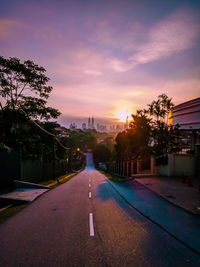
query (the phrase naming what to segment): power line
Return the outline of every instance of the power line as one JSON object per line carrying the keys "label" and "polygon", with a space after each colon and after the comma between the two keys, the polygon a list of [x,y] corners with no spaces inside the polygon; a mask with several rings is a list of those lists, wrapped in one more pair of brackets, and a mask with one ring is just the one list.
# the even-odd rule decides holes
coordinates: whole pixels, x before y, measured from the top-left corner
{"label": "power line", "polygon": [[30,120],[31,121],[39,128],[47,134],[55,138],[55,139],[59,145],[63,148],[67,150],[69,150],[72,148],[65,147],[56,136],[56,135],[46,130],[33,120],[29,117],[26,112],[21,108],[21,105],[20,108],[23,112]]}

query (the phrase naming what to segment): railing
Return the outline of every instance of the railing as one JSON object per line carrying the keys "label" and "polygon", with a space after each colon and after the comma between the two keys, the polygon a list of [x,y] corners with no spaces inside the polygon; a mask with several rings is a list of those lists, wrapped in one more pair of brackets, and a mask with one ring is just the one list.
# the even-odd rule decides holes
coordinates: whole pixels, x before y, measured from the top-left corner
{"label": "railing", "polygon": [[114,161],[107,164],[108,170],[108,171],[121,176],[126,177],[130,177],[136,174],[141,174],[145,172],[148,173],[152,173],[153,175],[154,169],[154,161],[152,157],[150,156],[147,157],[140,159],[141,158],[125,160]]}

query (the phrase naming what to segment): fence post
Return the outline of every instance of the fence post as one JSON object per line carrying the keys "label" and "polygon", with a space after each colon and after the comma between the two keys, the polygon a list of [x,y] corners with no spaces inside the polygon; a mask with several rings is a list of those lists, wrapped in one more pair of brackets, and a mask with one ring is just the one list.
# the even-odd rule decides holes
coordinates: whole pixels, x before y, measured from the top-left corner
{"label": "fence post", "polygon": [[126,164],[126,176],[129,177],[129,161],[127,161]]}
{"label": "fence post", "polygon": [[125,176],[125,170],[126,172],[125,168],[125,165],[126,163],[123,159],[123,176]]}
{"label": "fence post", "polygon": [[130,176],[134,175],[133,174],[133,160],[131,160],[131,172]]}
{"label": "fence post", "polygon": [[154,156],[151,155],[151,174],[156,174],[156,169],[155,160]]}
{"label": "fence post", "polygon": [[137,159],[137,174],[139,174],[141,170],[141,159]]}

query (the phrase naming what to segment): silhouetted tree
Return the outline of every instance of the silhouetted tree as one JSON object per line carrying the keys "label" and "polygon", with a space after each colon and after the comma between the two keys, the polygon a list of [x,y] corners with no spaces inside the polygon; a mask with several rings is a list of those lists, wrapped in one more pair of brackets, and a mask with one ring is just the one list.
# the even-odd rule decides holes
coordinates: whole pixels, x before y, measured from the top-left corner
{"label": "silhouetted tree", "polygon": [[93,151],[94,162],[96,163],[100,162],[104,162],[104,163],[108,161],[109,161],[111,154],[110,150],[104,145],[100,144],[98,144]]}
{"label": "silhouetted tree", "polygon": [[152,153],[158,156],[164,154],[176,152],[180,150],[180,143],[178,126],[168,125],[168,116],[170,109],[172,109],[174,105],[171,98],[170,98],[165,94],[158,95],[158,99],[149,104],[147,109],[137,110],[136,114],[131,115],[133,119],[130,124],[130,128],[118,134],[116,138],[116,149],[118,158],[123,158],[123,159],[140,156],[144,156],[146,154]]}
{"label": "silhouetted tree", "polygon": [[[7,59],[1,56],[0,57],[0,96],[4,99],[0,106],[0,128],[1,132],[0,141],[2,147],[8,146],[12,149],[20,152],[21,156],[30,157],[30,158],[37,157],[46,151],[47,155],[52,155],[52,137],[43,132],[39,127],[51,129],[53,134],[56,133],[55,129],[58,125],[57,123],[47,122],[50,118],[56,118],[61,114],[58,110],[47,106],[47,100],[52,90],[52,87],[47,85],[49,78],[43,74],[47,71],[42,67],[38,66],[34,62],[27,60],[22,63],[18,58],[11,58]],[[33,121],[37,123],[38,127],[32,123]],[[42,118],[43,122],[40,121]]]}
{"label": "silhouetted tree", "polygon": [[60,115],[59,111],[53,108],[46,106],[48,97],[52,90],[51,86],[47,85],[49,78],[44,74],[46,71],[43,67],[39,66],[32,61],[27,60],[21,63],[19,58],[11,58],[7,59],[1,56],[0,57],[0,96],[4,97],[5,104],[1,103],[1,109],[19,110],[23,110],[27,116],[37,119],[45,119],[56,118]]}

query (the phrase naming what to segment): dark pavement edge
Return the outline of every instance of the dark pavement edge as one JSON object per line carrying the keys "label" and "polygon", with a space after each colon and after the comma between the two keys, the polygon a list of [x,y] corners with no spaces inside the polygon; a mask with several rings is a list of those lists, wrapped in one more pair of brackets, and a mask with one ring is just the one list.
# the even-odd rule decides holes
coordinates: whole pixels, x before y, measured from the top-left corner
{"label": "dark pavement edge", "polygon": [[[81,172],[84,170],[81,170],[76,173],[72,173],[69,175],[69,179],[67,179],[64,183],[65,178],[61,179],[59,184],[57,181],[54,182],[45,186],[40,184],[30,183],[29,183],[22,181],[22,185],[23,184],[27,185],[29,186],[23,188],[43,189],[47,189],[47,191],[43,192],[39,195],[38,195],[32,200],[31,201],[19,199],[7,198],[1,197],[1,194],[0,197],[0,201],[6,202],[5,203],[5,205],[13,204],[14,205],[27,204],[25,203],[29,204],[33,202],[43,195],[51,190],[52,190],[61,185],[69,181],[76,176]],[[19,184],[17,185],[21,184],[21,183],[21,181],[15,180],[15,182],[20,182]],[[36,185],[38,187],[32,187],[32,185]],[[18,187],[16,188],[20,188],[22,187]],[[52,188],[51,186],[52,184]]]}
{"label": "dark pavement edge", "polygon": [[[105,176],[107,179],[109,183],[112,187],[121,197],[129,206],[133,208],[139,213],[147,219],[149,220],[163,230],[178,241],[184,245],[188,248],[192,250],[192,251],[200,256],[200,251],[197,250],[189,245],[185,242],[175,236],[174,234],[169,231],[164,227],[160,224],[148,216],[144,213],[142,212],[126,199],[123,194],[121,194],[119,190],[116,189],[116,188],[110,180]],[[157,195],[156,193],[151,190],[149,191],[151,191]],[[146,186],[145,189],[149,190]],[[173,205],[174,204],[168,201],[170,203]],[[166,200],[166,199],[161,197],[161,198]],[[182,208],[178,206],[180,209]],[[140,184],[139,182],[138,184]],[[194,215],[193,213],[192,215]],[[190,214],[191,216],[191,213]]]}
{"label": "dark pavement edge", "polygon": [[[191,215],[196,217],[200,217],[200,214],[196,214],[185,208],[175,203],[162,195],[156,192],[152,189],[142,183],[141,183],[137,180],[135,180],[133,179],[134,182],[136,182],[142,186],[146,189],[150,191],[158,197],[165,200],[169,203],[175,206],[179,209],[183,210]],[[127,182],[131,181],[132,180],[128,180]]]}

